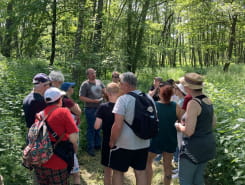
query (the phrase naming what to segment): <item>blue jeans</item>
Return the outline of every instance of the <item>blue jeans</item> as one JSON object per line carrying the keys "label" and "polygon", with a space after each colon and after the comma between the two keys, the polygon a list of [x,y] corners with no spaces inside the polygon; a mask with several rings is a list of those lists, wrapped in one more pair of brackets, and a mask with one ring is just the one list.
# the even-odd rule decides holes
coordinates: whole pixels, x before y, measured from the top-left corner
{"label": "blue jeans", "polygon": [[189,160],[185,158],[181,157],[179,160],[179,179],[180,185],[203,185],[205,184],[204,177],[204,171],[207,163],[195,164],[193,163]]}
{"label": "blue jeans", "polygon": [[174,162],[176,162],[176,164],[179,160],[179,149],[180,148],[176,147],[176,151],[174,153]]}
{"label": "blue jeans", "polygon": [[87,141],[87,151],[92,150],[96,147],[100,147],[101,146],[100,129],[99,130],[95,130],[94,127],[95,119],[96,119],[95,115],[97,108],[85,108],[85,112],[87,124],[87,135],[86,133]]}

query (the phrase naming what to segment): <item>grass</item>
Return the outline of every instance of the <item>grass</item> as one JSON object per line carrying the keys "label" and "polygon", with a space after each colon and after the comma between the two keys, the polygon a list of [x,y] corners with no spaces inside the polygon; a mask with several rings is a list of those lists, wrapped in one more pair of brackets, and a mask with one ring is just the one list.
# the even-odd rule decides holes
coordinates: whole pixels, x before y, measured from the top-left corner
{"label": "grass", "polygon": [[[97,151],[95,157],[92,157],[88,156],[86,152],[82,151],[79,156],[80,169],[81,179],[81,184],[84,185],[103,185],[103,168],[101,164],[100,163],[100,152]],[[156,185],[160,184],[163,184],[163,171],[162,162],[158,163],[153,162],[153,168],[154,172],[153,177],[152,184]],[[125,173],[124,184],[125,185],[135,185],[135,178],[134,173],[132,168],[131,168]],[[171,185],[177,185],[179,184],[177,179],[173,179]]]}

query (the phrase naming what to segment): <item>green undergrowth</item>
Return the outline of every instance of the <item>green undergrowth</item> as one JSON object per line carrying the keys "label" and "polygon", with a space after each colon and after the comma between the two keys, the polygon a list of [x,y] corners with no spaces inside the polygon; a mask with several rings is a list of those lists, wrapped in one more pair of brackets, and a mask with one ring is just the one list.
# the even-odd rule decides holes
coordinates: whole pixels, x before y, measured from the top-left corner
{"label": "green undergrowth", "polygon": [[[245,181],[245,147],[244,143],[245,133],[245,65],[231,65],[228,73],[222,72],[222,67],[218,67],[201,69],[202,68],[194,69],[189,67],[181,68],[173,68],[151,69],[147,68],[141,69],[136,73],[139,80],[139,88],[144,91],[147,92],[152,82],[154,76],[159,76],[166,80],[171,78],[177,80],[187,72],[195,71],[205,75],[205,93],[212,99],[217,117],[217,126],[215,130],[217,145],[217,155],[215,159],[209,162],[206,173],[206,178],[207,184],[214,185],[242,185]],[[1,101],[0,111],[0,173],[4,178],[5,184],[9,185],[24,184],[31,184],[30,172],[21,165],[22,150],[25,145],[25,141],[26,129],[23,117],[22,104],[23,98],[32,90],[32,79],[35,74],[41,72],[48,73],[53,69],[60,69],[65,75],[66,81],[74,81],[78,84],[75,88],[74,100],[82,107],[82,103],[78,99],[78,92],[80,84],[85,78],[85,75],[80,73],[85,71],[83,68],[74,70],[68,66],[56,66],[51,69],[46,61],[32,60],[22,60],[14,61],[0,60],[0,70],[0,103]],[[80,130],[80,149],[82,154],[86,146],[85,136],[86,124],[83,115]],[[97,162],[94,171],[99,174],[92,174],[99,178],[98,184],[102,184],[102,170]],[[110,81],[110,74],[98,77],[106,83]],[[90,166],[82,161],[81,165]],[[71,75],[72,71],[77,72],[76,75]],[[83,180],[84,184],[89,184],[84,178]]]}

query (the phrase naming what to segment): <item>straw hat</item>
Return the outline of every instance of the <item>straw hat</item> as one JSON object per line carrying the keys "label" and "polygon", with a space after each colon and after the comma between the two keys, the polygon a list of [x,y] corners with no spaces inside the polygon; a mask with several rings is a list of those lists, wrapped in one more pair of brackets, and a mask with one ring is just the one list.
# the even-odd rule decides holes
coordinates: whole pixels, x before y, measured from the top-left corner
{"label": "straw hat", "polygon": [[203,80],[204,80],[202,76],[196,73],[187,73],[183,76],[185,77],[183,77],[179,80],[181,84],[185,87],[187,87],[191,89],[202,89],[203,87]]}

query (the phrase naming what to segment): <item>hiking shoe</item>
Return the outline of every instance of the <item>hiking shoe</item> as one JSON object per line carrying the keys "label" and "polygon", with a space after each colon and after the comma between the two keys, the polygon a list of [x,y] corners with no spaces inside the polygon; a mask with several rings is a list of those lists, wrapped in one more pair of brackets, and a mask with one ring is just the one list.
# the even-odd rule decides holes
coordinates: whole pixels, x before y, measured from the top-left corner
{"label": "hiking shoe", "polygon": [[175,169],[173,169],[172,172],[174,173],[178,173],[179,171],[179,169],[177,168]]}
{"label": "hiking shoe", "polygon": [[179,174],[177,173],[172,175],[172,179],[174,179],[179,178]]}

